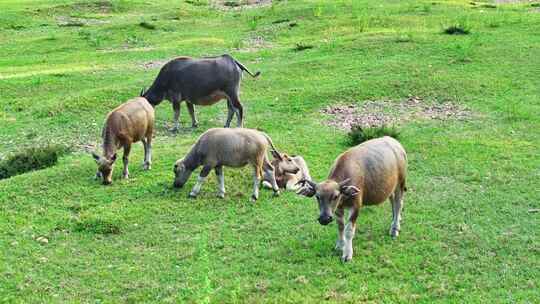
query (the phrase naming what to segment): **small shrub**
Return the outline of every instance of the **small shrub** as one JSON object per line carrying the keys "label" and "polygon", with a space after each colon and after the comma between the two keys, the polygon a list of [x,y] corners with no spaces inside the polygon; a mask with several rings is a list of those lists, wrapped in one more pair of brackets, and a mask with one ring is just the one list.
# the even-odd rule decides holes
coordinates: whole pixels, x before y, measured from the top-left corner
{"label": "small shrub", "polygon": [[315,46],[302,43],[297,43],[293,49],[293,50],[297,52],[302,51],[309,49],[315,48],[313,47]]}
{"label": "small shrub", "polygon": [[11,25],[8,27],[14,30],[21,30],[25,29],[25,26],[21,25]]}
{"label": "small shrub", "polygon": [[446,28],[445,28],[443,32],[446,34],[451,35],[465,35],[470,34],[470,29],[463,25],[462,25],[456,24],[458,25],[453,25]]}
{"label": "small shrub", "polygon": [[288,22],[290,22],[290,19],[279,19],[277,20],[272,22],[272,24],[278,24]]}
{"label": "small shrub", "polygon": [[156,26],[153,24],[149,23],[145,21],[141,22],[140,21],[139,26],[140,26],[144,28],[152,30],[156,29]]}
{"label": "small shrub", "polygon": [[531,3],[530,6],[533,7],[540,7],[540,2],[536,3]]}
{"label": "small shrub", "polygon": [[256,29],[258,25],[258,21],[259,17],[255,17],[257,16],[254,17],[249,19],[248,21],[248,25],[250,29],[251,31],[252,29],[252,31]]}
{"label": "small shrub", "polygon": [[315,8],[313,8],[313,15],[318,18],[322,17],[323,13],[323,8],[322,6],[318,6]]}
{"label": "small shrub", "polygon": [[237,7],[241,5],[239,2],[235,1],[226,1],[222,4],[225,6],[230,7]]}
{"label": "small shrub", "polygon": [[54,145],[44,147],[30,148],[14,154],[10,156],[6,159],[0,162],[0,179],[4,179],[13,176],[25,173],[30,171],[42,169],[53,166],[57,163],[59,157],[67,152],[66,147],[55,145]]}
{"label": "small shrub", "polygon": [[421,8],[421,12],[425,14],[427,14],[431,13],[432,9],[432,6],[436,4],[437,3],[432,3],[430,4],[428,3],[424,3]]}
{"label": "small shrub", "polygon": [[413,37],[411,33],[399,33],[396,38],[395,41],[399,43],[413,42]]}
{"label": "small shrub", "polygon": [[206,1],[196,0],[186,0],[185,2],[191,5],[196,6],[206,6],[208,3]]}
{"label": "small shrub", "polygon": [[353,126],[348,134],[348,143],[350,146],[354,146],[371,139],[377,138],[385,136],[389,136],[398,139],[399,137],[399,132],[394,126],[390,127],[384,126],[386,125],[381,126],[371,127],[362,127],[358,125]]}
{"label": "small shrub", "polygon": [[105,234],[103,235],[112,234],[120,234],[121,232],[120,226],[116,224],[106,220],[97,218],[92,218],[94,219],[89,218],[89,219],[80,220],[75,223],[73,227],[73,232],[85,232],[97,234]]}
{"label": "small shrub", "polygon": [[81,21],[74,20],[70,20],[70,21],[63,23],[59,24],[60,27],[82,27],[86,25]]}
{"label": "small shrub", "polygon": [[498,7],[494,4],[486,3],[484,4],[483,4],[479,7],[486,8],[496,8]]}

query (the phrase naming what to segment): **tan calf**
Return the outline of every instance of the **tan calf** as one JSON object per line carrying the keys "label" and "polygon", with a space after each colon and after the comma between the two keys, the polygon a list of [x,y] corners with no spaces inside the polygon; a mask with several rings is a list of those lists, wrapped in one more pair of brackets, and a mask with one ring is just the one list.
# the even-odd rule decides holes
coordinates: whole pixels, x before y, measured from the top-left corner
{"label": "tan calf", "polygon": [[223,166],[234,167],[242,167],[249,164],[254,168],[253,179],[253,192],[252,199],[257,201],[259,193],[259,185],[263,177],[268,177],[272,185],[275,195],[279,195],[279,189],[274,178],[274,169],[268,160],[266,153],[269,145],[275,152],[275,149],[270,138],[265,133],[251,129],[237,128],[233,129],[225,128],[214,128],[203,133],[185,157],[176,161],[174,168],[175,178],[174,183],[174,187],[182,187],[186,182],[194,170],[199,166],[203,167],[201,171],[197,182],[190,193],[190,197],[195,197],[199,194],[202,184],[211,170],[214,169],[218,178],[219,188],[218,196],[224,198],[225,192],[223,170]]}
{"label": "tan calf", "polygon": [[[273,159],[271,163],[273,165],[275,174],[275,179],[279,188],[281,189],[294,190],[298,190],[299,186],[297,183],[301,180],[305,179],[308,180],[312,180],[306,163],[302,156],[290,156],[285,153],[279,153],[272,151]],[[269,189],[271,186],[270,181],[266,178],[262,184]]]}
{"label": "tan calf", "polygon": [[151,168],[151,145],[154,122],[154,109],[145,98],[137,97],[126,102],[110,112],[107,116],[102,133],[103,149],[103,155],[101,156],[93,152],[92,154],[98,165],[98,170],[96,174],[96,178],[102,177],[104,185],[112,183],[112,174],[115,160],[117,155],[116,151],[121,148],[124,148],[123,157],[123,178],[128,178],[129,174],[128,167],[128,160],[132,143],[142,141],[144,148],[144,160],[143,167],[146,171]]}
{"label": "tan calf", "polygon": [[[302,187],[297,193],[310,197],[315,195],[318,201],[320,213],[318,220],[321,225],[328,225],[332,220],[335,213],[338,225],[338,239],[336,243],[336,249],[342,251],[342,261],[350,261],[353,255],[352,240],[355,234],[356,222],[360,208],[364,206],[379,204],[389,198],[392,205],[393,218],[389,234],[393,237],[397,237],[400,230],[400,225],[403,195],[406,190],[407,155],[405,151],[399,142],[390,137],[384,137],[367,141],[346,151],[337,158],[326,181],[315,183],[309,180],[303,180],[299,183]],[[346,225],[344,216],[346,208],[350,211],[348,221]]]}

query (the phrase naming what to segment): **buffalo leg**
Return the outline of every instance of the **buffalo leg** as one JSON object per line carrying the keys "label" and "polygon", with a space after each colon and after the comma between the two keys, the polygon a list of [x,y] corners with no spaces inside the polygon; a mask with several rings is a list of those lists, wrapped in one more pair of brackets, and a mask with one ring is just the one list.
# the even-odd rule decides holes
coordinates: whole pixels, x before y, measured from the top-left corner
{"label": "buffalo leg", "polygon": [[189,196],[194,198],[195,197],[199,194],[201,187],[212,168],[213,167],[208,166],[204,166],[201,171],[200,173],[196,184],[192,189],[189,195]]}
{"label": "buffalo leg", "polygon": [[144,157],[143,168],[144,170],[148,170],[151,169],[151,156],[152,152],[151,141],[151,137],[149,137],[149,138],[141,140],[143,144],[144,150]]}
{"label": "buffalo leg", "polygon": [[180,106],[181,102],[180,99],[175,98],[171,101],[172,103],[172,105],[174,113],[174,119],[173,121],[174,125],[171,131],[175,132],[179,130],[180,122],[179,123],[180,110]]}
{"label": "buffalo leg", "polygon": [[403,203],[403,191],[400,187],[396,187],[396,189],[390,199],[392,206],[392,211],[393,215],[391,227],[389,233],[392,238],[398,237],[400,229],[401,214]]}
{"label": "buffalo leg", "polygon": [[261,181],[260,176],[260,168],[259,170],[256,166],[254,169],[253,178],[253,193],[251,198],[254,202],[255,201],[258,199],[259,195],[259,186]]}
{"label": "buffalo leg", "polygon": [[123,157],[123,170],[122,177],[126,179],[129,178],[129,172],[128,168],[130,149],[131,151],[131,145],[129,144],[125,145],[124,144]]}
{"label": "buffalo leg", "polygon": [[234,114],[235,112],[234,107],[232,105],[231,101],[228,99],[227,103],[228,113],[226,122],[224,127],[227,128],[229,128]]}
{"label": "buffalo leg", "polygon": [[192,126],[193,128],[197,128],[198,126],[198,122],[195,115],[194,106],[192,103],[188,102],[186,102],[187,107],[192,121]]}
{"label": "buffalo leg", "polygon": [[263,162],[264,180],[269,182],[270,185],[274,192],[274,196],[278,196],[280,194],[279,191],[279,187],[275,178],[275,175],[274,168],[265,156],[263,160]]}
{"label": "buffalo leg", "polygon": [[222,166],[218,166],[214,168],[218,181],[218,197],[223,198],[225,197],[225,193],[226,193],[225,189],[224,180],[223,168]]}
{"label": "buffalo leg", "polygon": [[230,91],[226,92],[229,97],[230,97],[230,101],[233,108],[236,113],[237,117],[237,127],[241,128],[242,126],[243,128],[243,108],[241,104],[240,100],[238,96],[238,89],[235,89]]}
{"label": "buffalo leg", "polygon": [[338,226],[338,236],[335,247],[335,250],[342,252],[345,243],[344,234],[345,223],[344,220],[345,220],[344,215],[344,209],[342,208],[337,208],[335,212],[337,224]]}
{"label": "buffalo leg", "polygon": [[352,206],[349,220],[344,229],[344,244],[342,258],[341,258],[343,262],[347,262],[352,260],[353,254],[352,242],[355,234],[356,226],[356,222],[358,215],[360,209],[356,206]]}

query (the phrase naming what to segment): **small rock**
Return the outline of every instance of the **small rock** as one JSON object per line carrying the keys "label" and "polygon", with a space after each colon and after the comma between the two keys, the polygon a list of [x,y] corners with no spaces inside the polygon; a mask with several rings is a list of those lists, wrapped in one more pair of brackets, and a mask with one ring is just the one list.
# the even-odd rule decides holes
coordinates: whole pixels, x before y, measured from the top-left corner
{"label": "small rock", "polygon": [[45,237],[41,236],[37,238],[36,237],[36,241],[40,242],[42,244],[48,244],[49,242],[49,240]]}

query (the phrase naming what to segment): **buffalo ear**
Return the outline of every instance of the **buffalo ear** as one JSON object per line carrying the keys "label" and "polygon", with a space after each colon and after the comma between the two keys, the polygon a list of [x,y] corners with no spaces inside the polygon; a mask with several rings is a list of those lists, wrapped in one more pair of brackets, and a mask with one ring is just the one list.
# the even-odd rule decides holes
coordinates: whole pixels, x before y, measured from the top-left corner
{"label": "buffalo ear", "polygon": [[278,152],[274,150],[272,150],[271,153],[274,158],[279,160],[282,161],[283,159],[279,152]]}
{"label": "buffalo ear", "polygon": [[312,181],[305,179],[303,179],[296,183],[296,185],[300,187],[296,193],[307,197],[311,197],[315,195],[316,193],[316,185],[317,184]]}
{"label": "buffalo ear", "polygon": [[360,189],[355,186],[342,186],[340,190],[341,194],[347,197],[347,198],[351,198],[356,196],[361,192]]}
{"label": "buffalo ear", "polygon": [[100,161],[100,156],[96,153],[95,152],[91,152],[91,154],[95,161],[98,162]]}

